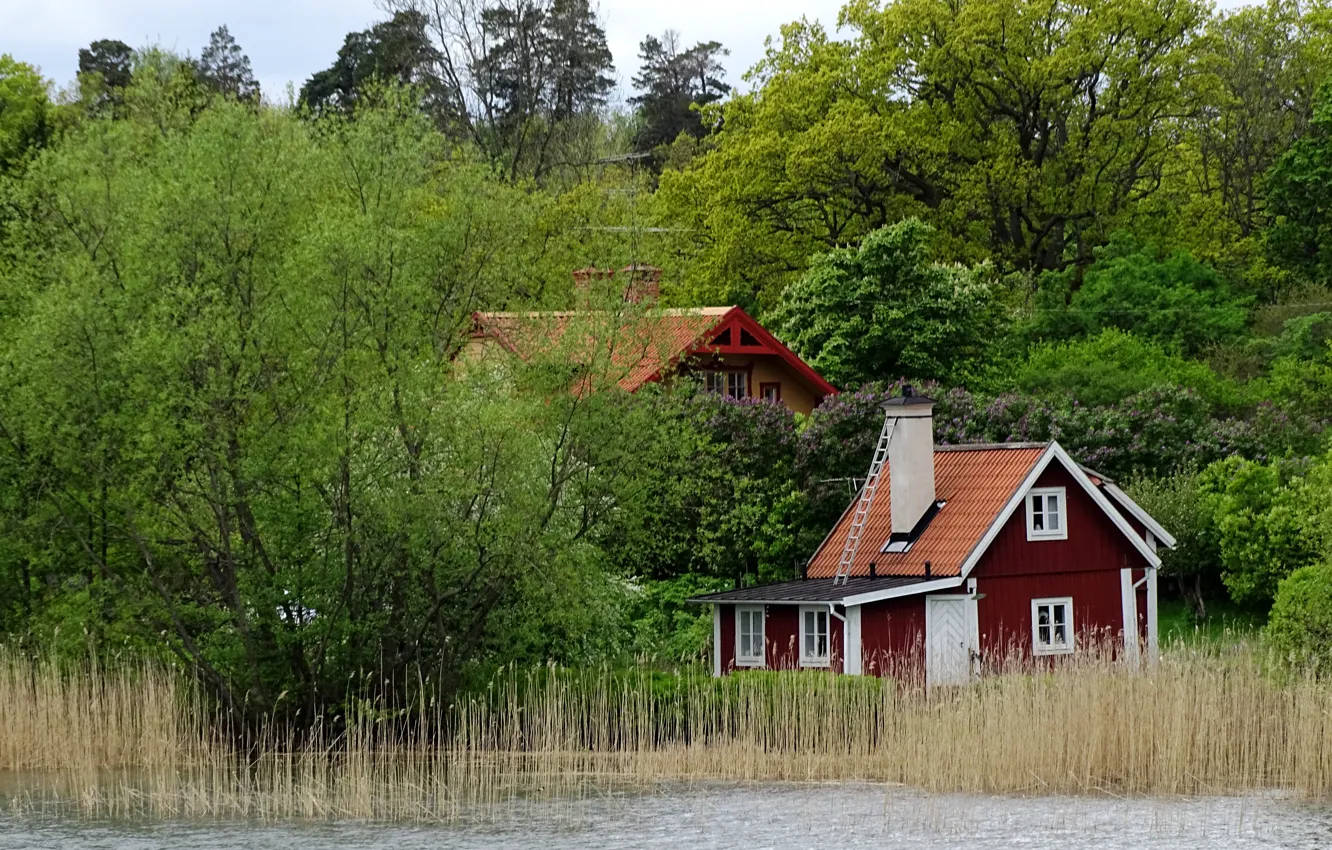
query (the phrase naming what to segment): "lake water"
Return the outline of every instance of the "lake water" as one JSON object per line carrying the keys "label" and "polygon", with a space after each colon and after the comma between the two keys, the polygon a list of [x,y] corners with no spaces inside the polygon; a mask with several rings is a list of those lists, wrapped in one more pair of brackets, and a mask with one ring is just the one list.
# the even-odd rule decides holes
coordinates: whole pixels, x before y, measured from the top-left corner
{"label": "lake water", "polygon": [[657,793],[569,803],[525,803],[471,826],[398,826],[374,824],[114,823],[50,817],[0,817],[0,850],[293,850],[297,848],[335,848],[339,850],[554,850],[598,848],[793,850],[855,848],[946,848],[1024,850],[1180,850],[1198,848],[1309,850],[1332,847],[1332,806],[1306,804],[1279,796],[1189,799],[1041,798],[935,795],[891,786],[844,785],[718,786],[663,789]]}

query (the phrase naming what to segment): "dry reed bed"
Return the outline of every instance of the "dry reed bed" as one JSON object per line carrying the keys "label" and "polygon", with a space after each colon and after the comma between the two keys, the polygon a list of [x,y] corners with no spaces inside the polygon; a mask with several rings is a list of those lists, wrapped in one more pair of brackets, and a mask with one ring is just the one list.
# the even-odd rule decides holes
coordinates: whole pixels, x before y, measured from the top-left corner
{"label": "dry reed bed", "polygon": [[931,693],[890,682],[813,673],[744,675],[721,680],[553,670],[513,671],[493,683],[489,693],[440,710],[423,703],[409,732],[371,713],[351,720],[342,736],[317,731],[300,743],[269,736],[243,758],[220,739],[195,689],[179,677],[149,664],[63,672],[54,664],[0,652],[0,773],[10,808],[31,809],[54,805],[91,815],[201,818],[454,820],[499,811],[527,799],[569,800],[668,781],[864,780],[903,783],[937,791],[1153,794],[1233,793],[1274,788],[1322,798],[1332,793],[1332,688],[1312,677],[1280,679],[1266,674],[1254,650],[1241,648],[1227,655],[1172,651],[1151,671],[1131,671],[1095,654],[1050,674],[1011,670],[966,688]]}

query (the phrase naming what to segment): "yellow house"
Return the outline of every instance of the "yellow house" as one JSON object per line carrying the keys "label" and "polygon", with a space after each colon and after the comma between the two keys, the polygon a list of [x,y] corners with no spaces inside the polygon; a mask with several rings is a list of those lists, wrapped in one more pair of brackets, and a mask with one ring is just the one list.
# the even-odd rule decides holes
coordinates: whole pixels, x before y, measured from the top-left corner
{"label": "yellow house", "polygon": [[[652,382],[668,382],[679,377],[698,377],[707,391],[738,399],[756,399],[785,405],[793,411],[807,414],[837,390],[738,306],[662,309],[645,306],[655,303],[661,270],[640,266],[626,268],[625,300],[646,307],[627,321],[633,325],[617,336],[609,360],[616,369],[616,384],[630,393]],[[472,336],[463,356],[470,361],[486,358],[499,351],[525,358],[565,337],[573,327],[595,314],[588,311],[557,312],[480,312],[473,315]],[[593,281],[613,281],[614,272],[586,269],[574,273],[581,291]]]}

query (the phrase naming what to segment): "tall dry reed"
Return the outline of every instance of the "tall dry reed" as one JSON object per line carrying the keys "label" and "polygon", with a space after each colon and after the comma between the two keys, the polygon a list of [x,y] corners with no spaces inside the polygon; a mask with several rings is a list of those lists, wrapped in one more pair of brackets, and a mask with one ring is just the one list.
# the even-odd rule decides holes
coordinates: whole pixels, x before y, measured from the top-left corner
{"label": "tall dry reed", "polygon": [[455,819],[482,816],[531,797],[565,799],[669,781],[865,780],[904,783],[938,791],[1053,793],[1190,794],[1282,789],[1322,798],[1332,792],[1332,688],[1312,677],[1277,679],[1265,673],[1255,649],[1239,648],[1226,654],[1175,649],[1148,671],[1129,671],[1103,654],[1090,653],[1054,672],[1011,669],[965,688],[930,691],[898,683],[817,673],[749,674],[725,678],[543,669],[506,672],[486,692],[446,707],[423,699],[410,724],[392,724],[370,710],[350,719],[338,735],[319,728],[298,740],[272,733],[242,754],[225,742],[192,686],[152,665],[66,669],[0,651],[0,769],[11,808],[62,806],[89,814],[150,817]]}

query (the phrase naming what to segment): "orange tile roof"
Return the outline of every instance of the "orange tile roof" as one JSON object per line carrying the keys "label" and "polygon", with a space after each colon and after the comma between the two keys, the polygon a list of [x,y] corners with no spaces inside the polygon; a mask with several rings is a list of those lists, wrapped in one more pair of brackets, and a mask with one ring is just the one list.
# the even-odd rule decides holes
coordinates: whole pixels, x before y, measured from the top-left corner
{"label": "orange tile roof", "polygon": [[[931,575],[943,577],[960,575],[962,565],[1047,448],[1041,445],[1019,444],[1015,446],[941,447],[935,451],[936,499],[946,503],[906,553],[886,554],[880,551],[891,532],[889,470],[887,464],[856,553],[851,576],[867,576],[873,560],[878,575],[923,576],[925,562],[931,562]],[[851,521],[854,501],[808,563],[809,578],[825,578],[835,576]]]}
{"label": "orange tile roof", "polygon": [[[473,317],[479,335],[495,338],[502,346],[525,359],[539,353],[553,353],[566,343],[565,336],[577,318],[585,322],[583,330],[590,344],[593,338],[604,338],[613,378],[620,387],[629,392],[636,391],[695,346],[704,342],[710,331],[721,323],[736,307],[705,307],[663,310],[642,316],[614,317],[607,313],[577,312],[535,312],[523,313],[501,312],[478,313]],[[586,344],[568,353],[575,358],[587,357]],[[599,317],[604,317],[604,323],[616,323],[615,329],[597,327]]]}

